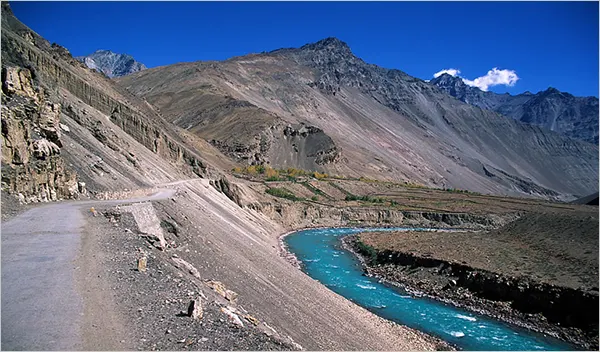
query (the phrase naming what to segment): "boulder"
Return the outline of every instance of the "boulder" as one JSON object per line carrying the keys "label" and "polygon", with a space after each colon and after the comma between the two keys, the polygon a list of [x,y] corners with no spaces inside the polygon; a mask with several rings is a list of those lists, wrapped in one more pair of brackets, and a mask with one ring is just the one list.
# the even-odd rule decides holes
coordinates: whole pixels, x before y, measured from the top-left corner
{"label": "boulder", "polygon": [[201,278],[199,271],[191,264],[182,259],[177,257],[172,257],[174,258],[171,258],[175,264],[176,267],[180,269],[184,269],[186,270],[192,275],[198,279],[202,279]]}
{"label": "boulder", "polygon": [[203,308],[201,303],[201,299],[198,297],[197,299],[191,300],[188,306],[188,310],[187,312],[190,317],[195,320],[201,320],[203,316]]}
{"label": "boulder", "polygon": [[140,272],[146,272],[147,268],[147,257],[144,256],[144,257],[139,258],[137,262],[137,270]]}
{"label": "boulder", "polygon": [[224,284],[218,281],[215,281],[211,280],[206,282],[207,285],[220,295],[228,300],[228,301],[233,302],[237,299],[238,295],[237,293],[233,291],[226,288]]}
{"label": "boulder", "polygon": [[244,327],[244,325],[242,321],[239,317],[235,312],[235,308],[229,307],[221,307],[221,312],[223,312],[228,317],[229,321],[239,327]]}

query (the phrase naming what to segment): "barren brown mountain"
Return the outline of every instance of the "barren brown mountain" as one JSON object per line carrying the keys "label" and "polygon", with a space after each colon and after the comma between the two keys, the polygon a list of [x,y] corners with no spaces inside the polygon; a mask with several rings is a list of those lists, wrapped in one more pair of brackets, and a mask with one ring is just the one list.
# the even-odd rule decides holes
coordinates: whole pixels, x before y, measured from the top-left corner
{"label": "barren brown mountain", "polygon": [[463,103],[425,82],[397,70],[390,70],[366,63],[354,55],[346,44],[333,37],[295,49],[285,49],[233,58],[222,62],[194,62],[155,68],[116,79],[121,86],[158,107],[167,120],[205,139],[236,160],[269,163],[274,166],[312,168],[333,173],[393,180],[414,181],[433,186],[500,194],[527,194],[548,197],[589,194],[598,187],[598,149],[595,145],[562,137],[555,133],[508,119],[498,114]]}

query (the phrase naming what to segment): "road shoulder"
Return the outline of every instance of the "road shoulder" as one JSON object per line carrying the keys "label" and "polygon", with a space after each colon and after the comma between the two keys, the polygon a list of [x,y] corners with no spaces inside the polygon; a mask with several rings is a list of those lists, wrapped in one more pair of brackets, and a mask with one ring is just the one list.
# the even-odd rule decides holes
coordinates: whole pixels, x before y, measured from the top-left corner
{"label": "road shoulder", "polygon": [[80,209],[85,219],[85,225],[82,232],[81,248],[75,262],[75,268],[76,286],[83,299],[84,311],[84,318],[82,324],[83,345],[85,350],[131,350],[133,346],[131,335],[127,330],[126,318],[118,311],[118,294],[110,285],[111,280],[107,278],[108,271],[104,264],[109,260],[108,255],[102,248],[102,243],[109,240],[109,235],[103,226],[97,226],[98,219],[95,219],[89,209]]}

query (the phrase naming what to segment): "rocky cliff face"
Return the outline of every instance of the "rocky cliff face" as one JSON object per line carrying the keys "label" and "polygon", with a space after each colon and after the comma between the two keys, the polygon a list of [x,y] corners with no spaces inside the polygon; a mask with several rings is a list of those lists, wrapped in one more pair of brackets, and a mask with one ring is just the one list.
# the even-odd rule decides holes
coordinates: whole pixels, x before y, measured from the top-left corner
{"label": "rocky cliff face", "polygon": [[[74,59],[66,49],[56,44],[52,45],[17,20],[7,4],[2,3],[2,59],[3,73],[2,140],[3,194],[23,195],[26,201],[45,199],[50,200],[77,196],[82,190],[77,181],[85,183],[88,195],[97,196],[106,192],[143,187],[187,177],[208,177],[219,172],[220,165],[228,165],[224,156],[207,143],[167,123],[151,105],[119,88],[103,74],[90,70],[82,63]],[[199,154],[205,152],[214,163],[211,167]]]}
{"label": "rocky cliff face", "polygon": [[146,69],[145,65],[136,61],[131,55],[114,53],[108,50],[98,50],[90,55],[77,57],[75,58],[83,63],[88,67],[103,73],[110,78],[123,76]]}
{"label": "rocky cliff face", "polygon": [[21,202],[30,202],[47,201],[70,198],[75,198],[85,192],[84,185],[77,182],[77,174],[68,167],[61,155],[62,142],[61,138],[60,111],[60,105],[49,100],[43,89],[34,85],[31,73],[28,69],[11,66],[2,68],[2,190],[18,195]]}
{"label": "rocky cliff face", "polygon": [[278,167],[292,166],[312,170],[321,170],[322,166],[335,162],[342,155],[332,139],[319,128],[301,123],[294,125],[281,122],[261,131],[247,144],[242,144],[239,140],[233,141],[223,141],[215,138],[209,141],[225,154],[238,161],[256,165],[269,164]]}
{"label": "rocky cliff face", "polygon": [[483,91],[478,88],[469,86],[464,83],[462,79],[445,73],[438,77],[431,80],[430,83],[436,86],[450,95],[466,103],[479,107],[483,109],[492,110],[497,106],[504,103],[511,98],[508,94],[502,95],[487,91]]}
{"label": "rocky cliff face", "polygon": [[522,107],[522,115],[513,114],[513,116],[523,122],[543,127],[560,133],[569,137],[586,141],[591,143],[598,144],[598,118],[599,110],[598,99],[594,97],[576,97],[568,93],[558,91],[557,89],[551,88],[533,95]]}
{"label": "rocky cliff face", "polygon": [[568,93],[561,92],[551,87],[544,91],[533,94],[528,92],[514,96],[509,94],[499,94],[491,92],[485,92],[477,88],[466,85],[461,78],[452,76],[448,74],[443,74],[429,82],[448,94],[466,103],[485,109],[494,111],[519,121],[557,132],[565,136],[593,143],[598,145],[598,99],[594,97],[576,97]]}
{"label": "rocky cliff face", "polygon": [[[53,46],[23,25],[14,17],[9,7],[3,4],[2,13],[3,38],[2,43],[2,55],[3,63],[29,68],[48,88],[59,100],[63,100],[66,95],[58,92],[67,92],[80,103],[86,105],[92,110],[109,117],[111,123],[117,126],[142,145],[164,159],[182,168],[188,175],[205,176],[210,172],[205,162],[174,128],[163,120],[161,116],[147,103],[124,91],[120,91],[112,82],[102,75],[85,69],[83,65],[72,57],[67,50],[57,45]],[[84,128],[91,129],[92,134],[99,135],[98,127],[85,123]],[[66,112],[73,116],[72,112]]]}

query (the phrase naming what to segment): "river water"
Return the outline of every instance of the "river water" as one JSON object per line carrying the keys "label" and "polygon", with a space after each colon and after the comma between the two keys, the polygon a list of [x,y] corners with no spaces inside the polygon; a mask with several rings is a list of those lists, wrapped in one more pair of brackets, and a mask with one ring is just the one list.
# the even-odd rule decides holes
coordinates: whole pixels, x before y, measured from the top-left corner
{"label": "river water", "polygon": [[359,260],[351,253],[341,248],[340,238],[346,235],[367,231],[410,230],[407,228],[328,228],[298,231],[285,237],[285,242],[289,250],[303,263],[303,270],[310,276],[334,291],[361,306],[382,317],[438,337],[453,344],[463,350],[574,350],[575,346],[566,343],[554,338],[517,327],[443,303],[426,298],[412,296],[398,288],[381,283],[377,279],[364,276]]}

